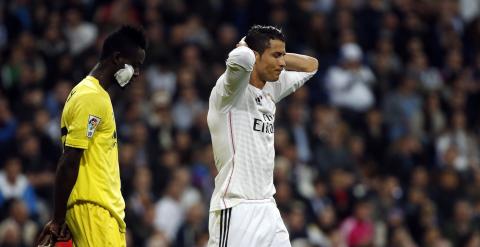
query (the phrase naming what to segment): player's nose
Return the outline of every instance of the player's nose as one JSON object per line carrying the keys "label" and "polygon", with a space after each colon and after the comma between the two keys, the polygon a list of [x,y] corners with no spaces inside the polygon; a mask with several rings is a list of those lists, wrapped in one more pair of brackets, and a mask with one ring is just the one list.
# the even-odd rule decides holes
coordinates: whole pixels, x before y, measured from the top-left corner
{"label": "player's nose", "polygon": [[286,65],[285,58],[282,56],[279,60],[279,64],[283,69]]}

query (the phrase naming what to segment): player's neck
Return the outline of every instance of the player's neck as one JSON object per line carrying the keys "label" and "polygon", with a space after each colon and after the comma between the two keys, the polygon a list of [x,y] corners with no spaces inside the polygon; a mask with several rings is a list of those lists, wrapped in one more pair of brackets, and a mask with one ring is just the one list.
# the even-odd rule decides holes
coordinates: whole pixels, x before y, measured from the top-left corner
{"label": "player's neck", "polygon": [[254,68],[253,70],[250,77],[250,84],[257,88],[261,89],[265,86],[266,82],[266,81],[261,80],[256,70]]}
{"label": "player's neck", "polygon": [[99,82],[103,89],[107,90],[112,84],[112,80],[113,76],[111,76],[111,73],[110,73],[108,68],[100,63],[97,63],[94,68],[93,68],[89,74],[90,75],[96,78]]}

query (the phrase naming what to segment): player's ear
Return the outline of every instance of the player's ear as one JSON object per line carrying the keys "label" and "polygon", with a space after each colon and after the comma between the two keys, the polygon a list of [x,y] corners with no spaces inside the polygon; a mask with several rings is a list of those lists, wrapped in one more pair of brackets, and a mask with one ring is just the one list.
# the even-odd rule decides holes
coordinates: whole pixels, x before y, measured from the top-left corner
{"label": "player's ear", "polygon": [[122,61],[123,60],[120,55],[120,52],[114,52],[112,56],[112,60],[115,65],[119,66],[123,64]]}
{"label": "player's ear", "polygon": [[254,51],[256,61],[258,61],[259,60],[261,56],[260,53],[259,53],[256,51]]}

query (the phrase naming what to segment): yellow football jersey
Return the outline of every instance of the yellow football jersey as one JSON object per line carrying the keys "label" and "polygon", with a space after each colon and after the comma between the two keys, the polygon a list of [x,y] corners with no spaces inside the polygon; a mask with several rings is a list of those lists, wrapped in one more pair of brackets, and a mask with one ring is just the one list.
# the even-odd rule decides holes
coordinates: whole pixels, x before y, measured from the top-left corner
{"label": "yellow football jersey", "polygon": [[107,92],[102,88],[97,79],[91,76],[88,76],[74,87],[66,101],[61,120],[62,141],[65,146],[84,149],[83,155],[80,162],[78,177],[75,185],[70,195],[67,206],[69,209],[75,204],[81,202],[88,202],[96,204],[107,209],[118,222],[120,230],[124,231],[126,227],[124,221],[124,215],[125,203],[121,193],[121,187],[118,157],[117,141],[115,120],[111,100]]}

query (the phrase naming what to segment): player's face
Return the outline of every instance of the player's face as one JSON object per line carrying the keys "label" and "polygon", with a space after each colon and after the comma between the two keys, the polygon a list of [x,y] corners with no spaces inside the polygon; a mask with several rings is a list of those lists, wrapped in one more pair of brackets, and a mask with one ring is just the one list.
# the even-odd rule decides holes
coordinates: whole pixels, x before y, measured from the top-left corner
{"label": "player's face", "polygon": [[281,72],[286,66],[285,59],[286,50],[285,49],[285,42],[278,40],[270,40],[270,46],[257,58],[255,66],[257,70],[261,80],[266,81],[277,81]]}
{"label": "player's face", "polygon": [[128,56],[126,56],[127,63],[131,65],[134,69],[134,73],[132,79],[130,80],[134,80],[139,76],[140,72],[140,68],[143,64],[145,59],[146,53],[145,55],[145,50],[141,49],[142,48],[137,48],[133,53]]}
{"label": "player's face", "polygon": [[119,68],[116,70],[124,68],[124,64],[128,64],[132,66],[134,70],[134,73],[130,81],[130,83],[136,79],[140,74],[140,69],[144,62],[145,58],[145,50],[140,48],[136,48],[135,50],[132,50],[127,53],[121,54],[119,54],[118,58],[115,62]]}

